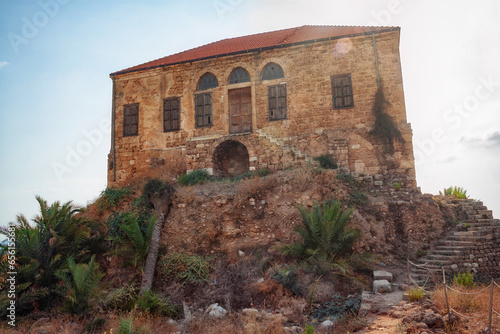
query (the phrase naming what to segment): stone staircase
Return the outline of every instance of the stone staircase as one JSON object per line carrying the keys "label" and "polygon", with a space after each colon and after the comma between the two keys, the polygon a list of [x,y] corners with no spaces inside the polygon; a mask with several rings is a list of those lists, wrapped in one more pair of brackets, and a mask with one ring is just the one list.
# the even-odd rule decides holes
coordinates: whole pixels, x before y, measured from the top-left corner
{"label": "stone staircase", "polygon": [[283,152],[290,154],[295,157],[296,162],[297,161],[314,162],[314,159],[308,155],[302,152],[294,147],[287,144],[285,142],[282,138],[275,137],[261,129],[258,129],[254,131],[260,138],[265,140],[280,147]]}
{"label": "stone staircase", "polygon": [[[446,279],[448,281],[452,279],[454,273],[470,270],[482,274],[483,266],[486,273],[495,271],[486,267],[489,265],[498,266],[498,259],[500,255],[496,240],[500,237],[500,220],[494,219],[492,211],[487,209],[482,202],[469,199],[464,199],[459,202],[461,209],[466,215],[467,219],[461,222],[451,231],[437,244],[430,249],[425,257],[419,259],[419,264],[426,264],[428,270],[413,266],[409,267],[412,278],[420,284],[426,281],[432,283],[442,282],[443,277],[442,272],[443,268],[445,269]],[[430,273],[431,279],[426,280]],[[482,264],[486,261],[486,266]]]}

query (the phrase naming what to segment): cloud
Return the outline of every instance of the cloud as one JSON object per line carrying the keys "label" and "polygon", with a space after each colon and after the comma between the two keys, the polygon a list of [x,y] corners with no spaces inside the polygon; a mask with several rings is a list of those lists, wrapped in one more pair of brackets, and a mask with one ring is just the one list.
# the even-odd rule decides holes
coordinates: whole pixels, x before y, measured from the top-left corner
{"label": "cloud", "polygon": [[461,143],[464,143],[470,146],[477,147],[491,148],[494,147],[500,147],[500,130],[495,130],[490,132],[483,135],[464,135],[460,140]]}
{"label": "cloud", "polygon": [[440,163],[447,164],[452,163],[458,160],[458,156],[450,156],[440,159],[439,159],[436,161]]}
{"label": "cloud", "polygon": [[4,67],[8,65],[9,65],[9,63],[5,61],[0,61],[0,70]]}

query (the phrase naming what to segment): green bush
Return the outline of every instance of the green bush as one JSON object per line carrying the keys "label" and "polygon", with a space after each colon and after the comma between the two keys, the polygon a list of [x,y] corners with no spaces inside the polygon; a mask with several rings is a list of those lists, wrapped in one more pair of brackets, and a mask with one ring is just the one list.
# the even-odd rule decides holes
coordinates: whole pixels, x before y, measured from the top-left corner
{"label": "green bush", "polygon": [[122,188],[107,188],[101,192],[100,196],[96,202],[99,210],[104,211],[109,210],[115,208],[118,204],[122,200],[134,191],[130,188],[124,187]]}
{"label": "green bush", "polygon": [[108,293],[104,294],[101,299],[100,304],[102,308],[107,310],[111,309],[115,309],[125,311],[131,311],[135,305],[137,299],[138,287],[133,283],[131,284],[127,284],[122,287],[112,290]]}
{"label": "green bush", "polygon": [[263,169],[258,169],[254,171],[248,171],[242,174],[235,176],[230,180],[233,181],[237,181],[254,177],[255,176],[260,177],[264,177],[270,174],[271,172],[270,170],[266,168],[261,168]]}
{"label": "green bush", "polygon": [[[328,273],[333,271],[344,273],[351,271],[353,263],[359,266],[364,263],[363,254],[353,254],[353,243],[361,237],[360,232],[356,229],[347,226],[352,210],[344,210],[340,202],[336,201],[327,201],[321,205],[315,204],[311,210],[307,210],[303,208],[298,208],[302,218],[302,225],[297,225],[293,230],[302,238],[302,242],[286,245],[281,248],[283,254],[292,256],[305,261],[311,265],[316,272],[321,273]],[[369,261],[368,256],[365,260]]]}
{"label": "green bush", "polygon": [[466,272],[464,273],[459,273],[454,275],[453,279],[453,283],[458,286],[461,286],[466,288],[470,288],[475,286],[474,279],[474,274],[471,272]]}
{"label": "green bush", "polygon": [[303,334],[315,334],[314,327],[309,325],[306,325],[305,330]]}
{"label": "green bush", "polygon": [[333,156],[329,154],[325,155],[322,155],[314,158],[315,161],[319,161],[318,162],[321,168],[328,169],[337,169],[338,167],[338,165],[335,160]]}
{"label": "green bush", "polygon": [[166,299],[150,290],[149,290],[137,299],[137,305],[139,309],[143,311],[151,314],[160,315],[168,317],[171,317],[179,313],[179,309],[177,308]]}
{"label": "green bush", "polygon": [[[131,211],[114,216],[110,216],[111,220],[108,224],[110,224],[110,239],[114,244],[115,248],[114,252],[121,257],[127,262],[128,261],[135,267],[139,261],[145,260],[149,249],[149,246],[156,218],[151,212],[145,213]],[[145,221],[146,217],[149,220]]]}
{"label": "green bush", "polygon": [[173,196],[175,189],[170,183],[166,182],[156,179],[152,179],[147,181],[143,188],[142,194],[140,199],[140,203],[141,203],[147,208],[155,208],[151,200],[152,196],[157,196],[164,197],[165,195],[169,196]]}
{"label": "green bush", "polygon": [[452,186],[454,187],[444,188],[443,192],[440,191],[440,195],[443,196],[453,197],[457,199],[465,199],[469,197],[466,195],[467,191],[462,187]]}
{"label": "green bush", "polygon": [[206,181],[210,178],[210,176],[206,170],[198,169],[200,170],[195,170],[191,173],[182,175],[178,180],[180,185],[184,185],[184,186],[204,183]]}
{"label": "green bush", "polygon": [[105,275],[99,271],[99,265],[94,261],[96,256],[93,256],[88,264],[81,263],[77,265],[71,257],[67,259],[67,263],[68,269],[64,269],[56,272],[56,276],[64,282],[63,293],[65,300],[65,305],[68,311],[77,314],[86,314],[92,306],[97,292],[97,289],[101,280]]}
{"label": "green bush", "polygon": [[297,273],[295,269],[291,268],[281,267],[274,267],[272,273],[271,278],[276,281],[282,285],[287,289],[296,295],[303,296],[304,294],[304,288],[299,285],[297,277]]}
{"label": "green bush", "polygon": [[412,302],[416,302],[421,300],[425,295],[425,291],[419,288],[410,288],[408,291],[408,300]]}
{"label": "green bush", "polygon": [[166,278],[170,278],[182,284],[191,283],[209,282],[209,274],[212,268],[212,267],[208,260],[200,256],[181,253],[171,253],[162,257],[160,261],[160,270]]}
{"label": "green bush", "polygon": [[351,206],[358,206],[363,205],[367,203],[368,199],[367,195],[360,191],[357,191],[349,195],[349,200],[348,204]]}

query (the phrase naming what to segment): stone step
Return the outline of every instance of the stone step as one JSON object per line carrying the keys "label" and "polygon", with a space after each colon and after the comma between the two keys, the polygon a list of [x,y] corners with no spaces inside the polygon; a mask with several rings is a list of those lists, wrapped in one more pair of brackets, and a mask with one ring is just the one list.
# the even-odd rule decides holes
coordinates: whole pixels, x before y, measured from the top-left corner
{"label": "stone step", "polygon": [[493,214],[492,210],[477,210],[478,214],[482,216],[482,218],[491,219],[493,219]]}
{"label": "stone step", "polygon": [[474,245],[474,241],[466,241],[450,239],[450,237],[449,237],[443,241],[442,244],[444,246],[458,246],[469,247],[473,247]]}
{"label": "stone step", "polygon": [[440,252],[449,251],[453,252],[457,252],[462,253],[462,252],[467,250],[471,248],[469,246],[465,246],[447,245],[439,245],[429,251],[429,253]]}
{"label": "stone step", "polygon": [[440,249],[442,248],[437,248],[431,251],[430,254],[441,255],[451,256],[454,255],[459,255],[463,254],[463,253],[466,248],[465,248],[462,250],[457,250],[456,248],[452,248],[450,247],[451,248]]}

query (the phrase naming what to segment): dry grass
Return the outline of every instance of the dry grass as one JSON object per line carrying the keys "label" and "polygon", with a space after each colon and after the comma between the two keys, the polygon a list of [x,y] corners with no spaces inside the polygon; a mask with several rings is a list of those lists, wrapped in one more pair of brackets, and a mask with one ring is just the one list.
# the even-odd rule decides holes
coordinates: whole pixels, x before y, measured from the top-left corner
{"label": "dry grass", "polygon": [[[481,285],[470,288],[466,288],[452,284],[453,289],[469,294],[462,294],[447,288],[449,304],[452,309],[458,314],[462,322],[469,322],[469,329],[473,328],[477,325],[477,330],[488,327],[491,289],[484,285]],[[443,314],[447,312],[446,305],[446,301],[444,287],[440,287],[433,293],[433,299],[435,306],[441,310]],[[494,290],[493,309],[500,313],[500,289],[495,286]],[[500,329],[500,316],[493,314],[493,328]],[[469,332],[475,333],[476,331],[473,330]],[[468,295],[472,293],[474,295]]]}

